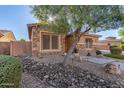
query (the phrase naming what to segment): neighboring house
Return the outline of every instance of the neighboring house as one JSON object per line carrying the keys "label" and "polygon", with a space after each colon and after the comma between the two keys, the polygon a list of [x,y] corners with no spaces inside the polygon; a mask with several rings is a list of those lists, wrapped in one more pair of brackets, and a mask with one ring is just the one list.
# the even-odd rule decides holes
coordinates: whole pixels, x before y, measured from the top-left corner
{"label": "neighboring house", "polygon": [[[32,43],[31,45],[32,47],[32,55],[38,57],[45,56],[43,55],[60,54],[66,52],[67,52],[67,51],[70,47],[71,46],[73,41],[72,36],[71,34],[66,36],[65,36],[61,34],[57,34],[54,32],[49,31],[48,28],[43,27],[39,27],[35,24],[28,24],[28,28],[29,38]],[[94,49],[94,46],[96,46],[99,40],[98,41],[99,35],[91,34],[86,34],[82,36],[79,41],[77,46],[81,49],[85,49],[89,50],[90,49]]]}
{"label": "neighboring house", "polygon": [[0,30],[0,42],[5,42],[16,41],[16,39],[13,33],[13,32],[6,30]]}
{"label": "neighboring house", "polygon": [[110,45],[108,44],[113,45],[120,45],[121,44],[121,40],[117,39],[115,38],[117,37],[110,37],[112,36],[108,37],[104,40],[101,40],[100,43]]}
{"label": "neighboring house", "polygon": [[112,45],[120,45],[121,44],[121,40],[117,39],[115,38],[117,37],[112,37],[110,36],[108,37],[104,40],[99,40],[99,42],[97,48],[97,49],[102,50],[109,50],[109,46]]}

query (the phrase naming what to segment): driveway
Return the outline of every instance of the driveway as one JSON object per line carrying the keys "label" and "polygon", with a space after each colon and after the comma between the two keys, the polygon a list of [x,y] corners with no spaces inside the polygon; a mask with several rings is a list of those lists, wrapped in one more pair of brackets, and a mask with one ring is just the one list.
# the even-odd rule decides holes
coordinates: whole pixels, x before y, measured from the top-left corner
{"label": "driveway", "polygon": [[120,65],[121,70],[123,70],[124,72],[124,61],[117,60],[110,58],[105,57],[101,57],[89,56],[91,57],[87,57],[86,59],[89,63],[90,62],[99,64],[104,65],[108,63],[112,63],[118,65]]}
{"label": "driveway", "polygon": [[[108,50],[101,50],[103,54],[107,54],[111,52]],[[123,56],[124,55],[124,51],[122,51]]]}

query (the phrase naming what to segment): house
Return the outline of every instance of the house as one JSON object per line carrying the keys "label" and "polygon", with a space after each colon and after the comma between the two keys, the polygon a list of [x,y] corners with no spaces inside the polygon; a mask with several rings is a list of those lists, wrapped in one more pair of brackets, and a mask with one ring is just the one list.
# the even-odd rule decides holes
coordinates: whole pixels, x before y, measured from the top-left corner
{"label": "house", "polygon": [[121,43],[121,40],[117,39],[116,38],[116,37],[109,36],[108,38],[107,36],[105,40],[99,40],[98,45],[97,43],[96,49],[101,50],[109,50],[109,46],[112,45],[118,45],[118,47]]}
{"label": "house", "polygon": [[101,40],[100,43],[106,44],[109,45],[107,44],[114,45],[120,45],[121,44],[121,40],[117,39],[116,38],[116,37],[109,36],[108,38],[107,36],[105,40]]}
{"label": "house", "polygon": [[[78,43],[77,42],[77,46],[80,51],[82,50],[85,51],[83,50],[91,51],[89,50],[94,50],[95,46],[97,46],[97,43],[98,45],[100,35],[98,35],[90,33],[84,33],[86,34],[82,35]],[[71,34],[66,36],[66,41],[65,45],[66,47],[65,51],[67,52],[71,45],[72,45],[73,41],[73,35]]]}
{"label": "house", "polygon": [[37,27],[37,25],[35,24],[28,24],[28,28],[29,38],[31,42],[32,50],[32,56],[41,57],[39,56],[50,55],[59,54],[64,52],[65,48],[65,42],[64,44],[65,40],[65,36],[64,35],[53,33],[55,32],[48,31],[48,28],[41,27]]}
{"label": "house", "polygon": [[16,39],[13,33],[13,32],[6,30],[0,30],[0,42],[5,42],[16,41]]}
{"label": "house", "polygon": [[[47,27],[42,27],[35,24],[28,24],[27,27],[28,25],[28,30],[29,38],[31,42],[32,50],[32,56],[39,57],[46,55],[63,54],[61,53],[67,52],[71,45],[73,41],[72,39],[72,35],[67,35],[67,36],[50,31],[49,30]],[[86,33],[86,34],[81,37],[77,45],[80,48],[78,49],[83,49],[90,50],[94,49],[94,46],[97,45],[99,37],[99,35],[91,34]]]}

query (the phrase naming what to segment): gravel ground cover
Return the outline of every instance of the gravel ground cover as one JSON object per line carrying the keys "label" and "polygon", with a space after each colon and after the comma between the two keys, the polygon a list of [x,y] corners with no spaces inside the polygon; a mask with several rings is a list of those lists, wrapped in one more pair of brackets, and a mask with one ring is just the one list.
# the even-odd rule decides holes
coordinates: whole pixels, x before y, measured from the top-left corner
{"label": "gravel ground cover", "polygon": [[[40,87],[45,88],[43,87],[49,88],[53,87],[58,88],[94,88],[111,88],[115,87],[117,88],[124,87],[123,80],[123,75],[118,77],[118,76],[109,75],[104,72],[102,67],[104,66],[88,62],[82,62],[82,63],[75,61],[72,66],[71,60],[66,66],[62,67],[64,66],[60,63],[62,59],[62,56],[60,61],[58,57],[56,58],[58,59],[53,58],[54,60],[53,60],[46,58],[47,60],[45,64],[45,59],[35,60],[33,58],[29,57],[26,57],[22,58],[23,69],[22,82],[20,87],[27,87],[36,88]],[[55,62],[53,61],[55,60]]]}

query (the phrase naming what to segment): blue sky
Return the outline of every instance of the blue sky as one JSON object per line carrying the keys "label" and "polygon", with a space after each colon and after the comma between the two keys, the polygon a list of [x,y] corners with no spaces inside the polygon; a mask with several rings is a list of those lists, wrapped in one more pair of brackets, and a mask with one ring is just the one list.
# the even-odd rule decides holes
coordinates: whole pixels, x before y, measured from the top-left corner
{"label": "blue sky", "polygon": [[120,29],[115,29],[117,30],[110,30],[98,32],[97,34],[101,35],[100,39],[103,40],[107,37],[110,36],[117,37],[118,40],[120,37],[118,33],[118,30]]}
{"label": "blue sky", "polygon": [[31,8],[30,10],[29,6],[7,6],[3,5],[3,7],[1,4],[0,9],[0,29],[5,30],[3,29],[10,30],[14,33],[14,34],[17,40],[20,40],[22,38],[28,40],[28,35],[27,24],[36,22],[37,21],[30,12],[31,12]]}
{"label": "blue sky", "polygon": [[[33,16],[31,13],[31,8],[30,10],[29,6],[15,6],[9,5],[11,6],[0,5],[0,29],[2,30],[6,29],[7,30],[11,30],[14,34],[17,40],[20,40],[22,38],[28,40],[28,35],[27,24],[32,23],[38,22],[37,21]],[[113,30],[109,31],[103,31],[96,34],[102,35],[101,39],[103,39],[108,36],[114,36],[119,37],[117,31],[119,30]]]}

